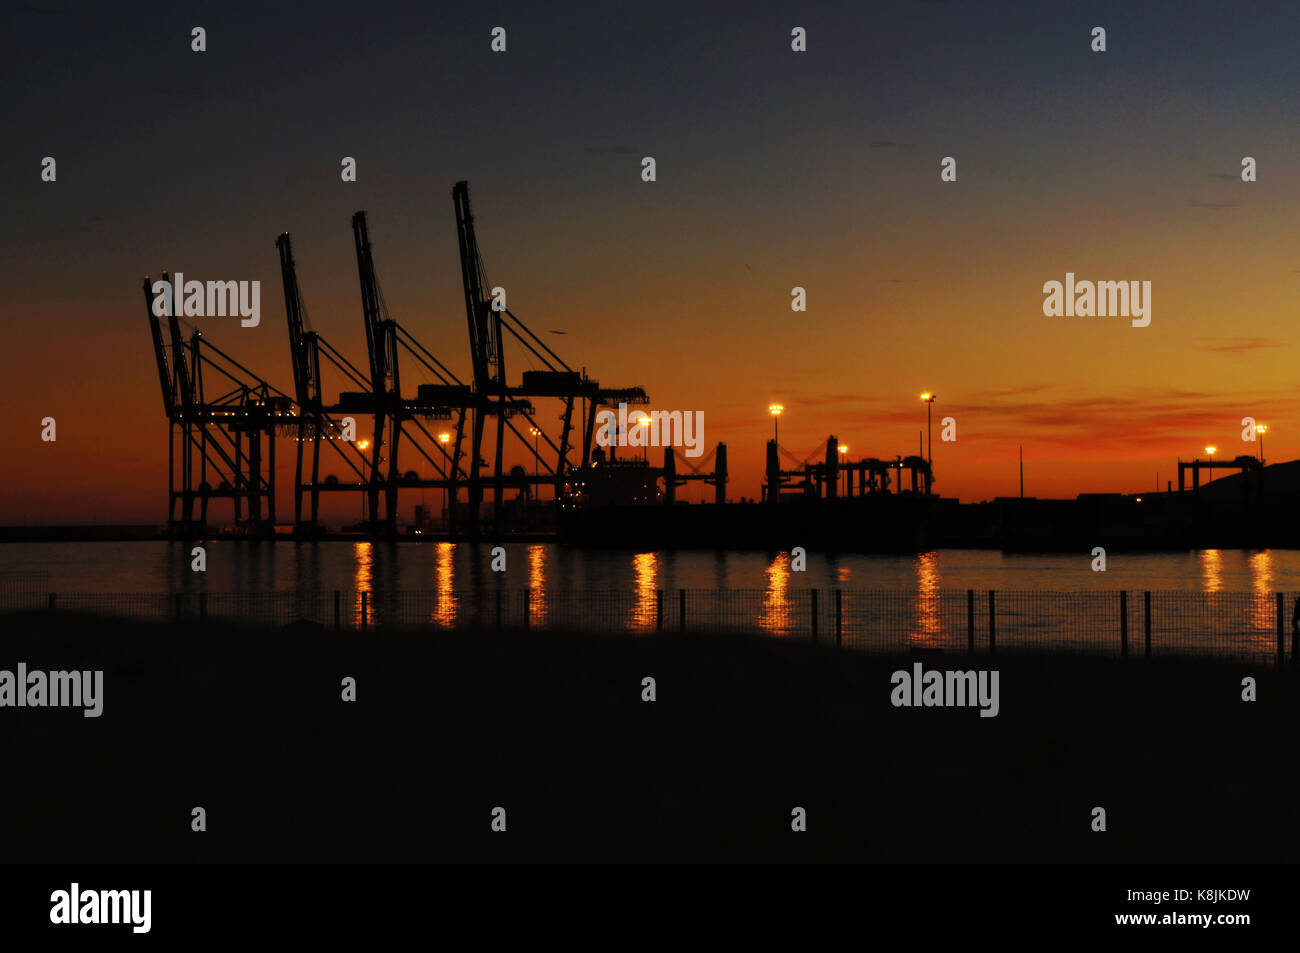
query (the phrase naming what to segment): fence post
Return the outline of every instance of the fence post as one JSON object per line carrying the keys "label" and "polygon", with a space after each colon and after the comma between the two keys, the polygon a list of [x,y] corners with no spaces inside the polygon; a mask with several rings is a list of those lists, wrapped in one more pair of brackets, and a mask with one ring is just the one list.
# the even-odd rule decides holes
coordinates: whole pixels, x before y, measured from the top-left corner
{"label": "fence post", "polygon": [[1121,633],[1121,655],[1122,659],[1127,659],[1128,653],[1128,625],[1127,590],[1121,590],[1120,595]]}
{"label": "fence post", "polygon": [[1151,591],[1144,591],[1144,658],[1149,660],[1151,656]]}
{"label": "fence post", "polygon": [[1283,593],[1279,592],[1275,595],[1276,605],[1276,615],[1277,663],[1280,668],[1284,664],[1285,656],[1285,646],[1284,623],[1285,613]]}
{"label": "fence post", "polygon": [[524,611],[523,626],[526,631],[530,628],[531,618],[531,588],[524,589]]}
{"label": "fence post", "polygon": [[663,589],[656,589],[656,633],[662,633],[663,629]]}
{"label": "fence post", "polygon": [[333,594],[334,622],[335,631],[339,631],[341,626],[340,603],[340,591],[336,589]]}
{"label": "fence post", "polygon": [[206,601],[207,592],[199,592],[199,615],[200,621],[206,621]]}
{"label": "fence post", "polygon": [[989,650],[991,656],[995,651],[995,637],[996,633],[995,612],[995,591],[991,589],[988,592],[989,626]]}
{"label": "fence post", "polygon": [[686,589],[679,589],[679,629],[684,632],[686,627]]}
{"label": "fence post", "polygon": [[973,655],[975,651],[975,594],[973,589],[968,589],[967,594],[968,652]]}
{"label": "fence post", "polygon": [[818,622],[818,590],[814,588],[810,590],[811,596],[811,636],[813,644],[817,642]]}
{"label": "fence post", "polygon": [[843,616],[842,609],[842,590],[836,588],[835,592],[836,624],[835,633],[837,649],[842,647],[842,620]]}
{"label": "fence post", "polygon": [[48,598],[48,608],[50,612],[55,612],[56,606],[56,593],[49,593]]}
{"label": "fence post", "polygon": [[499,632],[502,628],[502,590],[498,587],[495,591],[495,620],[496,628]]}

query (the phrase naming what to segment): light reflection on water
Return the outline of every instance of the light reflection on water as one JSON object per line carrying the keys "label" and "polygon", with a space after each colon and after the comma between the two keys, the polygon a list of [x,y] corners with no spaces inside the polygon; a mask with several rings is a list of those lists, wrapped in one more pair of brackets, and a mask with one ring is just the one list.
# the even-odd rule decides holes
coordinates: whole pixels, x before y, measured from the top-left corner
{"label": "light reflection on water", "polygon": [[[495,594],[501,590],[507,619],[519,623],[520,589],[532,589],[529,623],[537,626],[575,623],[621,631],[652,631],[656,623],[659,591],[664,592],[664,628],[676,628],[680,588],[708,593],[688,597],[691,624],[738,625],[780,635],[806,633],[811,602],[807,589],[818,589],[821,632],[834,626],[834,589],[842,589],[844,632],[888,629],[917,647],[963,647],[966,639],[965,589],[977,590],[976,605],[982,619],[987,611],[986,589],[1018,594],[999,599],[999,645],[1015,640],[1017,615],[1052,636],[1084,631],[1073,602],[1044,595],[1048,592],[1089,593],[1109,607],[1101,591],[1130,591],[1130,639],[1139,645],[1143,635],[1143,589],[1152,591],[1154,634],[1188,632],[1206,640],[1246,638],[1266,651],[1276,640],[1276,592],[1284,591],[1288,614],[1300,583],[1300,552],[1287,550],[1209,550],[1183,553],[1109,554],[1107,572],[1093,572],[1091,553],[1020,555],[993,551],[945,550],[916,555],[837,555],[809,552],[805,572],[792,573],[786,552],[581,550],[546,544],[506,544],[507,573],[491,572],[492,544],[379,542],[251,542],[220,540],[207,541],[207,573],[191,572],[189,542],[0,544],[0,604],[26,578],[34,604],[44,604],[49,593],[129,599],[135,594],[158,593],[160,605],[176,593],[192,600],[197,593],[284,593],[288,613],[332,621],[333,591],[341,591],[344,624],[360,622],[359,591],[370,594],[369,622],[416,616],[440,626],[491,623]],[[1110,627],[1115,612],[1107,607],[1096,626]],[[893,594],[890,598],[864,598],[867,592]],[[1178,592],[1201,594],[1191,602]]]}
{"label": "light reflection on water", "polygon": [[[353,590],[363,584],[370,589],[428,590],[447,552],[457,592],[505,585],[517,590],[529,585],[538,566],[553,589],[637,590],[639,552],[631,550],[585,550],[546,544],[506,544],[508,573],[491,573],[491,543],[260,542],[215,540],[207,542],[207,573],[190,571],[190,544],[179,542],[65,543],[0,544],[0,585],[7,576],[36,575],[49,591],[116,593],[131,592]],[[1300,550],[1227,550],[1137,554],[1109,553],[1106,573],[1091,572],[1091,554],[1007,554],[991,550],[941,550],[922,555],[807,555],[807,572],[790,576],[789,588],[916,591],[919,577],[918,560],[925,559],[926,572],[940,590],[1120,590],[1255,591],[1267,586],[1288,591],[1300,588]],[[659,589],[767,589],[773,563],[782,553],[680,550],[652,552]]]}
{"label": "light reflection on water", "polygon": [[[353,579],[353,584],[355,592],[370,592],[373,588],[373,574],[374,544],[369,542],[358,542],[353,545],[355,567]],[[359,625],[363,622],[362,615],[362,606],[359,600],[355,603],[353,625]]]}
{"label": "light reflection on water", "polygon": [[658,564],[656,554],[652,553],[638,553],[633,558],[633,565],[636,600],[625,624],[626,630],[642,632],[653,630],[656,626],[658,606],[657,585]]}
{"label": "light reflection on water", "polygon": [[438,542],[435,546],[436,569],[435,573],[436,587],[436,599],[431,621],[440,626],[449,627],[455,625],[457,608],[453,559],[456,544],[448,542]]}
{"label": "light reflection on water", "polygon": [[1267,629],[1274,624],[1276,610],[1275,603],[1275,585],[1272,552],[1265,550],[1249,554],[1249,563],[1251,574],[1252,589],[1254,596],[1252,603],[1252,625],[1259,629]]}
{"label": "light reflection on water", "polygon": [[532,590],[529,603],[530,625],[537,626],[545,625],[547,618],[546,572],[547,546],[538,544],[528,546],[528,587]]}
{"label": "light reflection on water", "polygon": [[781,554],[772,559],[766,570],[767,583],[763,601],[762,611],[758,620],[758,627],[777,636],[787,634],[791,628],[792,616],[791,603],[788,592],[791,574],[790,561],[787,555]]}
{"label": "light reflection on water", "polygon": [[940,642],[941,632],[939,618],[939,584],[938,557],[935,552],[918,555],[916,563],[916,599],[915,603],[916,627],[910,640],[914,646],[929,648],[937,647]]}
{"label": "light reflection on water", "polygon": [[1223,554],[1220,550],[1209,549],[1200,552],[1202,572],[1204,581],[1203,588],[1205,592],[1217,592],[1223,588],[1222,574],[1223,570]]}

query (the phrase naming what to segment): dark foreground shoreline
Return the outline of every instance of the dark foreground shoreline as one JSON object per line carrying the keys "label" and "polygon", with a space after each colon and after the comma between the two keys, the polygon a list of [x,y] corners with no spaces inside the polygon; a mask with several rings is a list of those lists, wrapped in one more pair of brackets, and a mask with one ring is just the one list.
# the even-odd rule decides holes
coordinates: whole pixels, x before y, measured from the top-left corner
{"label": "dark foreground shoreline", "polygon": [[[0,616],[0,669],[105,669],[102,717],[85,719],[79,709],[0,708],[0,862],[543,861],[1270,862],[1300,860],[1300,682],[1293,670],[1193,661],[1122,662],[1069,656],[874,656],[764,637],[574,635],[551,633],[335,632],[136,623],[85,616],[34,614]],[[928,668],[998,669],[1001,713],[981,719],[976,708],[894,708],[889,675],[918,661]],[[1242,702],[1241,679],[1258,679],[1258,702]],[[1107,809],[1107,832],[1090,830],[1095,806]],[[345,675],[357,680],[357,702],[340,699]],[[491,811],[506,808],[507,832],[491,831]],[[791,831],[793,808],[807,810],[807,832]],[[206,809],[207,831],[190,830],[194,806]],[[640,700],[646,675],[656,678],[657,701]]]}

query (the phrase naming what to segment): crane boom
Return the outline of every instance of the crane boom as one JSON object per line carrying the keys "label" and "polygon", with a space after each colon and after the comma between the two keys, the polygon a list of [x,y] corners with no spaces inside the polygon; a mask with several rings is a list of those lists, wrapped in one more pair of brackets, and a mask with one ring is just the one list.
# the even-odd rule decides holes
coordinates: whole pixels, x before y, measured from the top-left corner
{"label": "crane boom", "polygon": [[[175,295],[170,295],[171,300],[167,315],[172,346],[172,366],[174,374],[174,387],[182,413],[189,416],[196,396],[191,381],[191,376],[186,360],[186,346],[181,332]],[[162,274],[162,280],[170,285],[170,275],[165,270]]]}
{"label": "crane boom", "polygon": [[160,317],[154,310],[155,297],[153,293],[150,277],[146,275],[143,280],[143,289],[165,412],[170,420],[175,416],[175,389],[166,354],[166,345],[162,333]]}
{"label": "crane boom", "polygon": [[476,239],[467,181],[460,181],[455,184],[453,191],[462,274],[476,390],[486,392],[491,385],[505,387],[504,355],[501,345],[501,315],[491,309],[491,302],[485,294],[486,279]]}
{"label": "crane boom", "polygon": [[[375,270],[365,211],[357,211],[352,218],[367,344],[374,415],[374,429],[371,450],[370,476],[367,489],[372,522],[378,522],[378,492],[383,485],[386,501],[386,521],[391,529],[396,523],[398,441],[401,433],[402,405],[398,367],[397,325],[387,314]],[[379,472],[386,453],[388,465],[386,476]]]}
{"label": "crane boom", "polygon": [[295,395],[300,407],[306,407],[320,400],[319,381],[316,370],[318,363],[313,357],[305,326],[305,311],[296,274],[296,265],[293,257],[290,233],[284,232],[277,238],[276,243],[280,258],[282,280],[291,353],[291,365],[295,388]]}

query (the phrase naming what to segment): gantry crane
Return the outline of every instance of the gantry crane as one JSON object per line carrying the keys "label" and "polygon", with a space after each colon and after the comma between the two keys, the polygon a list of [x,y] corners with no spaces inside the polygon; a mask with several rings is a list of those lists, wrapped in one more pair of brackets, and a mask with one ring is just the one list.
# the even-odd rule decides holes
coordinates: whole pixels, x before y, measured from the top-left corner
{"label": "gantry crane", "polygon": [[[295,532],[310,535],[319,531],[319,503],[321,490],[370,492],[371,482],[366,457],[353,441],[343,441],[344,428],[336,417],[337,407],[324,404],[320,368],[321,354],[356,386],[367,388],[368,382],[358,369],[316,332],[310,329],[297,277],[290,234],[286,231],[277,238],[290,344],[291,365],[298,408],[294,506]],[[356,478],[354,482],[341,482],[335,477],[322,483],[320,476],[321,443],[327,444]],[[303,453],[309,439],[312,446],[310,481],[303,480]],[[310,493],[310,521],[303,521],[303,493]]]}
{"label": "gantry crane", "polygon": [[[340,403],[352,407],[367,407],[374,416],[375,432],[371,471],[372,477],[371,512],[376,513],[378,490],[382,485],[385,501],[383,530],[392,535],[396,530],[400,487],[443,488],[448,492],[449,529],[456,530],[456,490],[465,477],[461,462],[467,419],[479,402],[470,388],[389,313],[377,278],[365,211],[359,211],[352,216],[370,371],[370,387],[367,394],[341,394]],[[415,361],[420,369],[435,381],[418,385],[414,397],[401,396],[400,361],[402,353]],[[415,471],[400,472],[399,453],[404,444],[420,456],[437,475],[427,479]],[[431,433],[422,421],[456,420],[454,444],[451,450]],[[510,397],[505,408],[508,413],[530,413],[531,404]],[[387,446],[386,458],[380,451]]]}
{"label": "gantry crane", "polygon": [[[490,481],[493,491],[493,527],[501,531],[503,494],[510,487],[553,485],[557,503],[575,471],[590,473],[598,408],[621,403],[640,406],[649,402],[643,388],[607,388],[568,365],[508,308],[494,305],[475,234],[466,181],[452,188],[470,340],[472,383],[465,383],[389,315],[378,280],[365,211],[352,217],[367,350],[367,370],[360,370],[309,326],[288,232],[277,237],[295,396],[285,395],[211,343],[194,327],[186,339],[176,301],[155,313],[153,286],[146,277],[144,292],[164,409],[169,421],[169,525],[187,533],[205,527],[211,498],[231,498],[236,523],[267,532],[275,519],[275,432],[279,429],[296,438],[294,517],[296,531],[318,531],[321,491],[353,491],[365,494],[371,532],[391,534],[396,529],[399,490],[404,487],[444,488],[448,493],[449,530],[458,530],[457,489],[468,486],[469,535],[480,535],[483,492]],[[507,384],[505,346],[512,337],[541,369],[524,370],[518,387]],[[374,422],[369,456],[343,437],[348,414],[368,415]],[[520,466],[505,474],[505,432],[509,431],[536,461],[533,476]],[[432,381],[417,385],[414,396],[402,396],[399,357],[405,352]],[[557,439],[537,424],[534,397],[561,401]],[[331,446],[356,479],[342,482],[334,474],[321,479],[321,443]],[[321,378],[322,356],[343,375],[350,388],[328,403]],[[399,455],[416,452],[432,468],[433,478],[399,468]],[[423,422],[454,419],[455,434],[432,435]],[[482,458],[488,421],[495,422],[493,461]],[[204,388],[213,375],[228,389],[210,397]],[[304,443],[312,442],[311,477],[305,475]],[[515,424],[521,416],[531,425],[533,440]],[[579,438],[574,441],[575,419],[580,403]],[[304,514],[304,497],[310,494],[310,512]]]}
{"label": "gantry crane", "polygon": [[[492,484],[494,490],[493,525],[499,531],[501,523],[502,494],[508,484],[503,475],[504,432],[508,429],[549,473],[521,479],[531,483],[551,482],[558,502],[574,465],[570,458],[573,447],[573,416],[579,400],[585,405],[577,470],[588,471],[592,460],[592,444],[598,408],[619,403],[646,405],[650,400],[641,387],[605,388],[568,365],[507,307],[492,294],[478,246],[467,181],[460,181],[452,188],[470,344],[474,391],[476,398],[469,475],[470,511],[476,514],[481,505],[483,488],[481,448],[487,419],[495,419],[495,448]],[[511,402],[533,398],[553,398],[562,401],[561,424],[558,441],[538,426],[530,408],[528,420],[554,457],[549,462],[509,418],[516,416]],[[507,384],[504,348],[507,333],[544,369],[523,371],[519,387]]]}
{"label": "gantry crane", "polygon": [[[379,492],[382,485],[385,499],[385,516],[391,530],[395,524],[397,464],[400,434],[400,381],[396,351],[396,331],[383,300],[375,273],[365,214],[359,210],[352,219],[370,376],[370,392],[374,421],[371,454],[370,484],[368,492],[370,519],[377,524],[379,520]],[[386,474],[381,470],[386,446],[388,450]]]}
{"label": "gantry crane", "polygon": [[[144,295],[158,372],[169,423],[169,529],[186,537],[206,532],[210,499],[231,498],[235,522],[245,529],[263,533],[273,532],[275,517],[275,435],[277,427],[294,422],[292,400],[215,345],[193,327],[187,340],[183,335],[174,295],[153,292],[153,284],[147,276],[144,281]],[[209,375],[216,375],[216,384],[224,389],[211,396],[207,391]],[[162,331],[160,311],[166,311],[170,352]],[[179,442],[181,474],[179,489],[176,485],[175,462]],[[176,516],[176,503],[181,503],[181,519]],[[263,456],[263,436],[266,440],[266,460]],[[197,519],[194,510],[196,501],[200,504]],[[171,281],[164,270],[162,281]]]}

